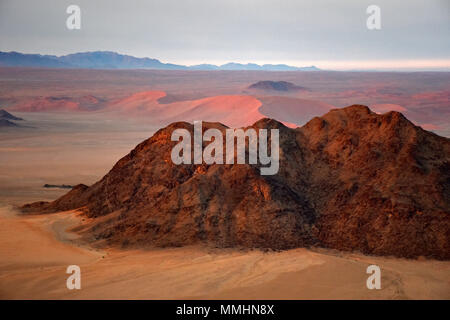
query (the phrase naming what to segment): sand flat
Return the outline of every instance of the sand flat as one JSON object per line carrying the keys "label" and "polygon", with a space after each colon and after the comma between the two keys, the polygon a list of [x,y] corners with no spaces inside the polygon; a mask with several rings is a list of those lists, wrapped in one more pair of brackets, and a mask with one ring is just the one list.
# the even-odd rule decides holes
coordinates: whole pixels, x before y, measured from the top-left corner
{"label": "sand flat", "polygon": [[[45,215],[19,216],[8,207],[1,207],[0,212],[0,298],[5,299],[183,299],[321,299],[450,299],[450,262],[427,260],[411,260],[382,257],[375,257],[324,250],[297,249],[278,252],[263,252],[259,250],[221,249],[194,246],[179,248],[162,248],[135,250],[108,249],[104,251],[88,247],[80,243],[77,236],[67,230],[83,222],[80,214],[72,211]],[[382,270],[382,290],[368,290],[366,286],[366,267],[371,264],[378,264]],[[81,267],[82,290],[67,290],[65,269],[73,263]]]}

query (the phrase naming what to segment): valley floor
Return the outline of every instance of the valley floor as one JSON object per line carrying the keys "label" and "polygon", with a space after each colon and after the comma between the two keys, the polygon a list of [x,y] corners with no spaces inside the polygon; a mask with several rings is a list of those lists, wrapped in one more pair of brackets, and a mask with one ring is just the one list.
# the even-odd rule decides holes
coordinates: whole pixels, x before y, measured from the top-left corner
{"label": "valley floor", "polygon": [[[220,249],[195,246],[176,248],[129,250],[110,249],[99,250],[80,243],[78,236],[68,230],[86,222],[80,214],[72,211],[45,215],[19,215],[11,207],[3,206],[0,210],[0,299],[7,299],[450,299],[450,262],[427,260],[410,260],[386,257],[376,257],[318,249],[297,249],[278,252],[264,252],[257,250]],[[381,290],[369,290],[366,286],[366,267],[373,263],[381,268]],[[79,265],[81,269],[81,290],[68,290],[66,286],[66,268],[70,265]]]}

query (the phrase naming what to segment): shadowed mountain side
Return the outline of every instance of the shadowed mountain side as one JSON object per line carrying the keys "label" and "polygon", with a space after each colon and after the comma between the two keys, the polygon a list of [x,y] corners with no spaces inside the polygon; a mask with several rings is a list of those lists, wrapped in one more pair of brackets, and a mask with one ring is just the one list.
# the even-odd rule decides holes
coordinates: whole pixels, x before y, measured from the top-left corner
{"label": "shadowed mountain side", "polygon": [[10,120],[19,121],[23,121],[23,119],[15,116],[3,109],[0,109],[0,119]]}
{"label": "shadowed mountain side", "polygon": [[0,119],[0,127],[19,127],[19,125],[9,120],[5,119]]}
{"label": "shadowed mountain side", "polygon": [[[22,210],[30,212],[51,212],[84,207],[87,216],[93,218],[89,227],[80,231],[87,239],[100,245],[140,245],[177,246],[203,242],[219,246],[265,247],[280,249],[313,245],[345,250],[358,250],[367,254],[390,255],[405,257],[425,256],[441,259],[450,259],[449,237],[450,189],[450,140],[433,134],[415,126],[397,111],[379,115],[372,112],[365,106],[356,105],[345,108],[332,110],[323,116],[314,118],[301,128],[290,129],[275,120],[263,119],[253,124],[252,128],[276,128],[280,130],[280,171],[274,176],[261,176],[257,165],[174,165],[169,156],[174,143],[170,139],[172,131],[177,128],[184,128],[192,132],[192,125],[184,122],[173,123],[143,142],[118,162],[106,176],[90,187],[78,186],[54,202],[25,205]],[[204,123],[204,129],[211,127],[223,130],[227,127],[217,123]]]}
{"label": "shadowed mountain side", "polygon": [[15,116],[3,109],[0,109],[0,128],[12,128],[23,127],[19,124],[14,122],[15,121],[23,121],[23,119]]}

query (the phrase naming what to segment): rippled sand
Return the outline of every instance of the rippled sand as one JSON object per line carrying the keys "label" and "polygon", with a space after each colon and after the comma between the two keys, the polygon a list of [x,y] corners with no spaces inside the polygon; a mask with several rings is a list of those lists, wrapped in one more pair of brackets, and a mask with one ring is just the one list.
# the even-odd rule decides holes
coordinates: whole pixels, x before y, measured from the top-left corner
{"label": "rippled sand", "polygon": [[[9,207],[0,208],[0,298],[5,299],[193,299],[389,299],[450,299],[450,262],[373,257],[323,250],[298,249],[279,252],[263,252],[259,250],[220,249],[195,246],[180,248],[129,250],[112,249],[100,250],[81,243],[77,235],[67,230],[88,221],[81,215],[72,211],[46,215],[20,216]],[[382,290],[368,290],[366,286],[366,267],[372,264],[380,266],[382,274]],[[70,290],[66,289],[66,280],[69,275],[65,273],[67,266],[75,264],[81,267],[81,290]]]}

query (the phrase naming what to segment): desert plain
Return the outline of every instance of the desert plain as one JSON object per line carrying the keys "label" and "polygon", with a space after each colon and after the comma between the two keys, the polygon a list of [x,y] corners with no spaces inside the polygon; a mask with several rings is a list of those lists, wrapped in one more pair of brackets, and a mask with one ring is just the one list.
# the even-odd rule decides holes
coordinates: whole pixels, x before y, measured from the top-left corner
{"label": "desert plain", "polygon": [[[81,240],[75,230],[89,219],[79,212],[71,211],[39,215],[24,215],[18,211],[17,206],[40,200],[51,201],[66,193],[66,189],[44,188],[44,184],[92,184],[105,175],[120,158],[163,126],[178,120],[192,121],[196,120],[219,121],[232,127],[250,124],[262,117],[272,117],[291,127],[300,126],[332,109],[356,103],[368,105],[375,112],[400,111],[416,124],[443,136],[450,137],[449,73],[280,72],[214,71],[119,71],[0,68],[0,106],[22,119],[17,127],[0,129],[0,298],[5,299],[450,299],[450,265],[448,261],[371,256],[320,248],[302,248],[280,251],[239,248],[218,248],[200,245],[172,248],[96,248]],[[251,85],[263,80],[287,81],[298,85],[302,89],[281,92],[270,88],[250,89]],[[67,265],[80,265],[82,290],[67,290]],[[368,290],[366,268],[373,263],[381,268],[381,290]]]}

